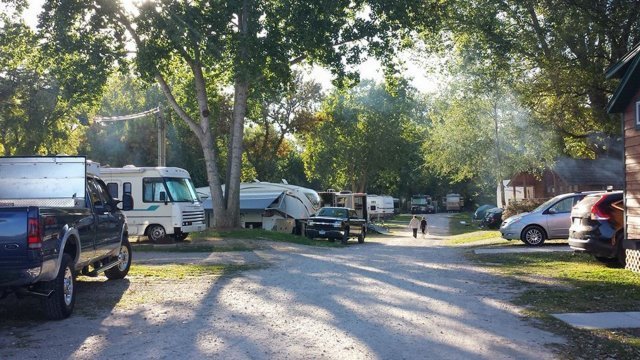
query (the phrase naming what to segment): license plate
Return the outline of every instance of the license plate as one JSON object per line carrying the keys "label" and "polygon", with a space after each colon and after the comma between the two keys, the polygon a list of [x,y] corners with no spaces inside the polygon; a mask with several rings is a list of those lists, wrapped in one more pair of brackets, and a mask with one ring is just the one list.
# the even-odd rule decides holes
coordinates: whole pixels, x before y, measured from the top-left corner
{"label": "license plate", "polygon": [[320,235],[324,235],[325,233],[325,231],[324,230],[320,230],[319,233]]}
{"label": "license plate", "polygon": [[581,218],[574,218],[573,220],[573,224],[576,225],[580,225],[581,223]]}

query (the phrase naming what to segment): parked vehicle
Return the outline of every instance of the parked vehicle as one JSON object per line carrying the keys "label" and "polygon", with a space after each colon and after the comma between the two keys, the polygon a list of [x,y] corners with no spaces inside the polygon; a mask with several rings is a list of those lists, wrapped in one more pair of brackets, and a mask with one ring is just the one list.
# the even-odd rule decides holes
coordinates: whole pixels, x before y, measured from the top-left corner
{"label": "parked vehicle", "polygon": [[463,197],[458,194],[454,193],[451,193],[446,195],[444,200],[446,212],[457,212],[461,211],[464,205]]}
{"label": "parked vehicle", "polygon": [[367,203],[367,193],[354,193],[350,191],[344,191],[336,192],[332,189],[330,189],[325,192],[319,192],[318,194],[321,199],[322,207],[344,207],[354,209],[359,217],[363,219],[368,219],[369,217]]}
{"label": "parked vehicle", "polygon": [[[36,296],[41,299],[45,315],[50,319],[62,319],[71,315],[76,301],[75,279],[78,272],[88,276],[96,276],[103,271],[108,279],[122,279],[127,275],[131,262],[131,249],[128,239],[128,231],[124,216],[117,206],[118,202],[111,198],[103,181],[97,176],[99,164],[87,162],[84,157],[57,156],[53,157],[0,157],[0,299],[14,293],[18,296]],[[130,208],[131,199],[126,196],[122,207],[126,210]]]}
{"label": "parked vehicle", "polygon": [[523,213],[510,217],[504,221],[500,227],[502,237],[508,240],[519,239],[529,246],[538,246],[543,244],[546,239],[567,239],[569,235],[569,228],[571,224],[571,209],[581,200],[587,195],[599,192],[578,192],[559,195],[545,202],[529,213]]}
{"label": "parked vehicle", "polygon": [[410,206],[410,210],[412,214],[416,214],[435,213],[435,207],[431,195],[423,195],[417,194],[419,195],[412,195],[411,200]]}
{"label": "parked vehicle", "polygon": [[354,209],[339,207],[324,207],[319,210],[317,215],[312,217],[308,220],[305,232],[306,236],[311,239],[316,238],[326,238],[330,241],[334,241],[339,238],[343,244],[346,244],[349,238],[357,237],[359,243],[363,243],[366,236],[366,220],[358,216]]}
{"label": "parked vehicle", "polygon": [[503,209],[496,207],[486,211],[485,215],[481,223],[481,226],[492,229],[498,229],[502,223],[502,219]]}
{"label": "parked vehicle", "polygon": [[616,191],[585,196],[583,200],[574,207],[571,213],[571,226],[569,232],[569,246],[574,250],[589,253],[602,262],[609,262],[616,261],[624,266],[626,261],[625,251],[622,245],[624,234],[623,228],[624,224],[624,213],[622,205],[623,197],[622,191]]}
{"label": "parked vehicle", "polygon": [[473,218],[473,220],[476,220],[480,221],[484,220],[487,211],[496,207],[492,205],[482,205],[478,207],[474,213]]}
{"label": "parked vehicle", "polygon": [[[301,235],[302,223],[321,208],[321,201],[317,192],[312,189],[286,183],[256,182],[240,183],[240,218],[241,226],[247,228],[259,228],[276,231],[291,232]],[[212,206],[209,187],[202,187],[196,189],[204,204],[206,211],[212,215]]]}
{"label": "parked vehicle", "polygon": [[367,194],[367,204],[368,210],[369,220],[374,220],[387,219],[393,217],[394,213],[394,201],[393,197],[384,195],[377,195]]}
{"label": "parked vehicle", "polygon": [[202,231],[206,229],[204,214],[204,209],[197,195],[189,174],[185,169],[171,167],[136,167],[132,165],[128,165],[122,168],[105,168],[101,169],[101,175],[114,199],[120,199],[126,195],[131,196],[133,200],[133,208],[125,212],[129,229],[130,235],[147,236],[151,242],[158,242],[168,235],[177,241],[182,241],[192,232]]}

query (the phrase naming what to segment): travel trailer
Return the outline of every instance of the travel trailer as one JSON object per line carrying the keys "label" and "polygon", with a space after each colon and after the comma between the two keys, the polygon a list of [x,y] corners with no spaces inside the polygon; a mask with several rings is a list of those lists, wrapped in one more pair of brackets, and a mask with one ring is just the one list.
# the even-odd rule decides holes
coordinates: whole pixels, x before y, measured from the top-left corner
{"label": "travel trailer", "polygon": [[377,220],[391,218],[394,214],[394,198],[390,196],[382,195],[375,195],[367,194],[367,198],[366,198],[369,217],[369,220]]}
{"label": "travel trailer", "polygon": [[146,236],[153,242],[159,241],[168,235],[173,237],[176,241],[184,240],[190,232],[202,231],[206,229],[204,209],[197,195],[189,174],[186,170],[174,167],[137,167],[128,165],[122,168],[101,168],[101,176],[106,184],[111,195],[115,199],[122,199],[124,195],[131,195],[133,202],[133,209],[125,212],[130,235]]}
{"label": "travel trailer", "polygon": [[336,192],[330,188],[328,191],[318,193],[322,202],[322,206],[327,207],[347,207],[356,210],[358,217],[369,220],[369,216],[367,202],[367,193],[354,193],[350,191],[344,191]]}
{"label": "travel trailer", "polygon": [[[284,232],[301,233],[302,223],[321,208],[320,198],[315,190],[286,183],[257,182],[240,183],[240,216],[241,226],[247,228],[260,228]],[[201,187],[196,190],[203,202],[208,215],[208,222],[211,226],[212,208],[209,187]]]}
{"label": "travel trailer", "polygon": [[451,211],[457,212],[461,211],[464,204],[463,198],[458,194],[454,193],[451,193],[446,195],[443,202],[445,203],[445,207],[447,212],[453,212]]}

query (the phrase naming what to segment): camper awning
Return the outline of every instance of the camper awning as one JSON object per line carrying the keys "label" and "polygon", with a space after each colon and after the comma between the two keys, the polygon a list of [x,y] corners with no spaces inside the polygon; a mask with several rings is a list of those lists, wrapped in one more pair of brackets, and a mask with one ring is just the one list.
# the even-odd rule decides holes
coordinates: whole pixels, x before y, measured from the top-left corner
{"label": "camper awning", "polygon": [[[278,199],[285,191],[277,191],[275,192],[247,193],[240,193],[240,211],[244,213],[249,212],[261,212],[268,207],[278,200]],[[203,203],[204,209],[212,209],[212,203],[210,199],[206,199]]]}

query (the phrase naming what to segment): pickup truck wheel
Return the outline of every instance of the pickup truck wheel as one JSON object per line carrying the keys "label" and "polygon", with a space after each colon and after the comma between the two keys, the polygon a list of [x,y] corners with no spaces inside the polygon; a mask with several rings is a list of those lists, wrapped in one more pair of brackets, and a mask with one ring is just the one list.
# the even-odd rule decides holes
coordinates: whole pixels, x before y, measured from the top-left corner
{"label": "pickup truck wheel", "polygon": [[117,258],[121,263],[117,266],[112,268],[105,271],[105,275],[109,280],[122,279],[127,275],[131,265],[132,255],[131,246],[128,239],[124,238],[120,247],[120,251]]}
{"label": "pickup truck wheel", "polygon": [[626,265],[626,251],[624,247],[623,248],[624,235],[623,231],[619,231],[616,235],[615,237],[616,241],[616,257],[618,262],[620,266],[624,268]]}
{"label": "pickup truck wheel", "polygon": [[345,245],[348,243],[349,235],[349,229],[347,228],[341,240],[341,242],[344,246]]}
{"label": "pickup truck wheel", "polygon": [[358,243],[364,243],[365,238],[364,233],[365,232],[361,232],[358,236]]}
{"label": "pickup truck wheel", "polygon": [[43,305],[45,314],[48,319],[55,320],[60,320],[69,317],[73,310],[75,302],[75,277],[72,260],[70,255],[64,253],[59,271],[55,279],[46,284],[47,290],[53,290],[53,293],[47,298],[43,299]]}
{"label": "pickup truck wheel", "polygon": [[158,242],[163,240],[166,235],[166,232],[163,226],[159,225],[151,225],[147,230],[147,235],[150,241],[154,243]]}

